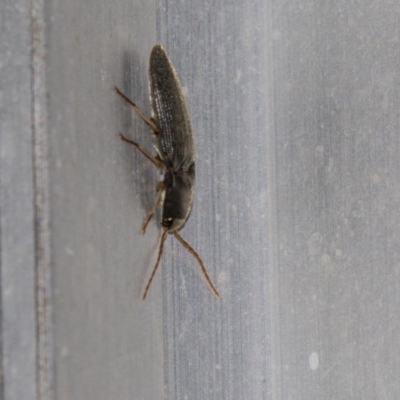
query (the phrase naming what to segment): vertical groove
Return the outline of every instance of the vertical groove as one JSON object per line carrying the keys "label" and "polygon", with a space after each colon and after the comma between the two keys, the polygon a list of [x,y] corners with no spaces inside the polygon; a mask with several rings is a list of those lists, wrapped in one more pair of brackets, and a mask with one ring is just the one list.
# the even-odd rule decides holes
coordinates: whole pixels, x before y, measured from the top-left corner
{"label": "vertical groove", "polygon": [[267,164],[268,212],[268,236],[271,241],[269,245],[269,273],[270,281],[269,285],[270,301],[269,307],[270,311],[270,331],[271,337],[270,341],[271,349],[271,399],[276,400],[281,399],[281,361],[280,328],[279,291],[280,287],[279,282],[279,244],[278,209],[278,192],[277,183],[278,175],[276,157],[276,127],[275,123],[276,119],[276,107],[275,103],[276,97],[275,76],[274,49],[273,34],[274,30],[273,23],[274,3],[269,3],[266,9],[267,25],[268,49],[265,53],[270,60],[263,59],[263,64],[269,66],[268,69],[267,83],[271,86],[267,89],[270,94],[270,104],[268,105],[270,121],[268,125],[267,140]]}
{"label": "vertical groove", "polygon": [[[2,277],[3,267],[2,240],[0,240],[0,400],[4,400],[4,373],[3,369],[4,369],[3,363],[4,359],[3,338],[3,295],[2,290],[3,286]],[[1,187],[2,189],[1,180],[1,173],[0,176],[0,199],[1,197]],[[2,238],[2,226],[0,223],[0,238]],[[1,202],[0,203],[0,221],[1,219],[2,211]],[[1,148],[1,140],[0,141],[0,150]],[[1,139],[1,134],[0,138]]]}
{"label": "vertical groove", "polygon": [[36,287],[36,307],[37,341],[36,355],[37,359],[37,398],[41,400],[49,400],[53,398],[53,343],[51,331],[51,304],[50,253],[49,224],[49,208],[47,136],[46,93],[45,76],[45,34],[44,11],[44,0],[33,0],[31,7],[31,14],[32,72],[31,76],[32,110],[33,160],[35,203],[35,215]]}

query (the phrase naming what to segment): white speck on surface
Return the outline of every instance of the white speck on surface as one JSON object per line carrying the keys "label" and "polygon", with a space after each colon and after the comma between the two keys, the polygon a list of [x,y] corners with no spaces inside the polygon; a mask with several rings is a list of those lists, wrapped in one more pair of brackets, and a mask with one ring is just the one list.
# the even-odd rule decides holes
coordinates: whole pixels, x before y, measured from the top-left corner
{"label": "white speck on surface", "polygon": [[322,157],[324,152],[324,146],[319,145],[315,147],[315,153],[317,157]]}
{"label": "white speck on surface", "polygon": [[70,247],[66,246],[65,249],[65,251],[68,255],[73,256],[75,255],[75,253]]}
{"label": "white speck on surface", "polygon": [[222,283],[227,281],[227,275],[225,271],[223,271],[219,273],[218,278],[218,282]]}
{"label": "white speck on surface", "polygon": [[273,32],[273,40],[280,40],[282,36],[282,35],[280,31],[275,29]]}
{"label": "white speck on surface", "polygon": [[323,254],[321,257],[321,261],[323,265],[327,265],[331,263],[331,256],[330,258],[329,254]]}
{"label": "white speck on surface", "polygon": [[242,77],[242,72],[241,70],[237,70],[235,80],[236,85],[238,83],[239,83]]}
{"label": "white speck on surface", "polygon": [[4,295],[7,297],[12,295],[14,291],[14,286],[11,284],[6,286],[3,289]]}
{"label": "white speck on surface", "polygon": [[65,357],[68,356],[69,352],[68,347],[66,346],[62,346],[61,349],[60,353],[61,357]]}
{"label": "white speck on surface", "polygon": [[319,365],[319,357],[318,353],[314,352],[309,356],[309,367],[314,371],[318,369]]}
{"label": "white speck on surface", "polygon": [[382,180],[381,176],[379,174],[375,173],[372,176],[372,183],[375,184],[379,184]]}

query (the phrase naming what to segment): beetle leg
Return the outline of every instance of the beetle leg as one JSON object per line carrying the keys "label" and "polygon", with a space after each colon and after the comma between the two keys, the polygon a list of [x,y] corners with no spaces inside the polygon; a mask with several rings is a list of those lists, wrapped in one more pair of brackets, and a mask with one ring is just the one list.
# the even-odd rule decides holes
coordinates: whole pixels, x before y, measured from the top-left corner
{"label": "beetle leg", "polygon": [[163,250],[164,243],[167,236],[168,230],[166,229],[165,228],[161,238],[160,246],[156,263],[154,267],[151,275],[149,280],[147,284],[143,295],[142,300],[145,300],[146,296],[152,281],[154,277],[158,266],[160,261]]}
{"label": "beetle leg", "polygon": [[128,139],[123,135],[119,133],[120,138],[124,141],[135,146],[138,150],[154,164],[157,168],[162,169],[164,168],[164,164],[158,156],[154,156],[149,153],[146,149],[139,144]]}
{"label": "beetle leg", "polygon": [[152,207],[145,221],[142,226],[141,232],[144,234],[147,226],[150,221],[154,215],[162,199],[163,194],[164,190],[164,185],[162,181],[159,181],[156,187],[157,191],[157,195]]}
{"label": "beetle leg", "polygon": [[118,95],[119,94],[128,104],[130,104],[137,113],[147,125],[151,128],[154,133],[154,134],[158,134],[160,130],[153,118],[148,118],[136,104],[132,101],[118,89],[118,88],[114,86],[114,89]]}
{"label": "beetle leg", "polygon": [[182,238],[182,236],[177,232],[179,231],[175,231],[173,232],[175,236],[180,242],[193,256],[196,259],[200,266],[202,272],[209,287],[215,296],[215,297],[219,298],[220,297],[218,292],[211,280],[205,267],[203,262],[198,254],[188,242]]}

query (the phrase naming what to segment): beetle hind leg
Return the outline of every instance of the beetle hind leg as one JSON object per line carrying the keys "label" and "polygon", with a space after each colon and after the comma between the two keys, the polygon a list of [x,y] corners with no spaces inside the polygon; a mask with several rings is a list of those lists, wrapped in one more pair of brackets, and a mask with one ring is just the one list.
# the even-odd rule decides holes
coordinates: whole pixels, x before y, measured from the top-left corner
{"label": "beetle hind leg", "polygon": [[123,134],[119,133],[120,139],[134,146],[159,169],[164,169],[164,165],[161,159],[157,156],[153,156],[152,154],[139,144],[126,138]]}

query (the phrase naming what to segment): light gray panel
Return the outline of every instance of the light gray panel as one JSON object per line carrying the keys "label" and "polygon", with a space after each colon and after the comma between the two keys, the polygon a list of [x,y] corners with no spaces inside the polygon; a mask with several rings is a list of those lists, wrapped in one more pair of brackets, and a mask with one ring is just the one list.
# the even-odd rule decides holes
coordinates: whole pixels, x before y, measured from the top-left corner
{"label": "light gray panel", "polygon": [[[341,2],[329,3],[310,1],[276,9],[274,16],[274,45],[277,163],[280,290],[280,308],[281,388],[282,398],[393,399],[399,396],[400,344],[398,339],[400,294],[399,236],[400,232],[399,217],[400,181],[399,176],[399,63],[398,46],[400,6],[390,1]],[[320,366],[314,371],[309,367],[314,365],[318,353]]]}
{"label": "light gray panel", "polygon": [[35,355],[36,349],[35,290],[35,258],[33,166],[31,113],[31,86],[30,63],[31,52],[30,41],[31,37],[30,26],[30,3],[26,1],[1,1],[0,8],[0,213],[1,255],[0,259],[1,273],[1,388],[0,397],[5,400],[36,399],[36,374]]}
{"label": "light gray panel", "polygon": [[161,1],[158,17],[160,38],[170,52],[187,92],[197,143],[197,195],[191,218],[182,233],[201,254],[221,293],[221,300],[215,300],[201,281],[195,262],[178,244],[171,244],[171,257],[164,260],[164,325],[166,398],[211,399],[350,399],[396,399],[400,393],[399,332],[399,208],[400,190],[399,169],[398,66],[399,6],[392,2],[307,2],[203,2]]}
{"label": "light gray panel", "polygon": [[153,200],[157,175],[147,160],[118,138],[119,130],[148,146],[151,142],[148,129],[112,89],[116,84],[148,112],[147,73],[148,56],[155,41],[155,4],[151,2],[100,2],[96,0],[51,1],[46,11],[48,54],[48,105],[51,236],[54,295],[53,307],[55,352],[55,399],[158,399],[163,397],[163,375],[161,277],[156,277],[149,301],[143,302],[140,297],[148,270],[153,264],[159,233],[157,225],[151,225],[145,237],[140,234],[140,226]]}
{"label": "light gray panel", "polygon": [[182,82],[187,90],[187,98],[192,117],[197,149],[196,173],[197,177],[196,198],[190,219],[181,233],[199,251],[222,297],[216,300],[203,282],[196,261],[177,243],[170,243],[170,256],[164,259],[164,324],[166,399],[254,399],[271,398],[274,388],[271,360],[271,315],[275,307],[271,302],[271,282],[275,282],[273,264],[276,235],[275,218],[273,109],[270,103],[273,97],[272,86],[272,56],[269,50],[270,12],[268,3],[259,2],[257,8],[247,6],[245,2],[193,2],[167,1],[161,3],[159,15],[160,41],[165,44],[176,66]]}

